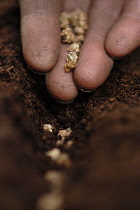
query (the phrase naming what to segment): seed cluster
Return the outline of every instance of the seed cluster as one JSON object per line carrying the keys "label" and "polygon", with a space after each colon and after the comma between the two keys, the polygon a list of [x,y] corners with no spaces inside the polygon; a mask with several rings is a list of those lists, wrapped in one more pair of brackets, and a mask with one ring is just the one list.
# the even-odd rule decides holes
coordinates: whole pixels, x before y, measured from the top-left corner
{"label": "seed cluster", "polygon": [[83,43],[85,36],[85,34],[88,28],[88,19],[86,13],[79,9],[76,10],[70,13],[64,12],[61,13],[60,18],[61,37],[62,43],[65,43],[70,44],[67,50],[68,50],[68,53],[66,59],[66,63],[64,66],[66,72],[69,72],[75,68],[77,64],[79,52],[80,52],[81,44]]}

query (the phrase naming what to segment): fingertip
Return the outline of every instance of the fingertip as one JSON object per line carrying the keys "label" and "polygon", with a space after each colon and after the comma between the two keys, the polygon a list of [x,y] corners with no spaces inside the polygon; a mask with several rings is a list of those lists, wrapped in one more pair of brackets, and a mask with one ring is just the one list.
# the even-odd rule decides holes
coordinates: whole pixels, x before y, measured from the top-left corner
{"label": "fingertip", "polygon": [[[89,92],[95,89],[101,85],[102,85],[106,78],[105,78],[101,75],[97,73],[93,74],[92,71],[95,69],[90,69],[87,73],[87,69],[86,72],[81,69],[81,71],[80,69],[78,73],[78,71],[75,73],[74,80],[79,89],[83,91],[84,92]],[[88,73],[89,71],[89,75]]]}
{"label": "fingertip", "polygon": [[[61,74],[59,71],[57,75],[57,72],[53,70],[52,71],[47,73],[46,76],[46,87],[50,95],[56,100],[63,103],[68,103],[72,101],[76,98],[78,94],[78,90],[73,81],[71,73],[63,73]],[[63,74],[66,74],[65,77]]]}
{"label": "fingertip", "polygon": [[140,27],[138,23],[137,25],[137,21],[135,21],[130,18],[124,18],[122,17],[113,27],[108,34],[108,35],[105,42],[105,47],[106,51],[110,56],[118,58],[125,56],[131,52],[139,46],[140,42],[140,35],[139,37],[140,31]]}
{"label": "fingertip", "polygon": [[119,34],[121,33],[117,30],[115,29],[111,31],[108,35],[105,42],[105,47],[106,51],[111,57],[115,58],[119,58],[124,56],[128,53],[127,52],[125,48],[125,46],[127,42],[127,36],[126,38],[125,34]]}
{"label": "fingertip", "polygon": [[77,67],[74,72],[74,80],[77,86],[85,91],[91,91],[95,89],[104,83],[108,76],[113,66],[113,62],[112,59],[107,56],[105,52],[104,53],[102,49],[101,48],[99,52],[96,48],[97,51],[91,51],[91,55],[88,58],[88,63],[86,63],[85,58],[86,60],[86,56],[84,53],[80,59],[82,60],[79,60]]}
{"label": "fingertip", "polygon": [[32,53],[29,49],[29,52],[25,51],[24,50],[23,48],[23,52],[24,58],[28,66],[29,66],[31,70],[37,73],[45,73],[49,71],[53,68],[56,63],[58,59],[58,56],[56,51],[54,50],[49,49],[43,50],[43,48],[40,56],[32,54]]}
{"label": "fingertip", "polygon": [[58,24],[55,20],[53,16],[53,18],[45,14],[30,14],[23,17],[22,16],[21,27],[22,48],[24,58],[27,63],[28,66],[36,72],[46,72],[52,69],[56,63],[58,58],[60,43],[60,35],[59,37],[60,29]]}

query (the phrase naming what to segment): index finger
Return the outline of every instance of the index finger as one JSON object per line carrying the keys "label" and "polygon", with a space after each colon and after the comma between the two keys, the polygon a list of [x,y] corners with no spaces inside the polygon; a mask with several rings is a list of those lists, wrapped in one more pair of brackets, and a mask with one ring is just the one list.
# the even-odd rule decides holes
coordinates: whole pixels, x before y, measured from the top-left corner
{"label": "index finger", "polygon": [[26,62],[33,70],[40,72],[45,72],[53,68],[58,58],[60,41],[60,36],[59,17],[61,6],[61,0],[19,0],[21,13],[21,34],[23,54]]}

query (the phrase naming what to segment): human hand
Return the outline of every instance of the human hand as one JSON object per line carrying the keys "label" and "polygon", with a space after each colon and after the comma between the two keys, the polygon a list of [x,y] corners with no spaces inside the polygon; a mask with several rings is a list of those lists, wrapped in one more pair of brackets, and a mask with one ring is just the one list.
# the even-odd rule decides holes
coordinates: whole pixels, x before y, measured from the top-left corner
{"label": "human hand", "polygon": [[[46,72],[46,86],[50,94],[56,99],[60,101],[68,102],[74,99],[78,94],[78,88],[88,91],[93,90],[103,84],[109,75],[114,63],[112,58],[122,57],[128,54],[140,45],[140,0],[45,0],[20,0],[21,16],[21,32],[23,53],[26,62],[35,72]],[[60,37],[59,16],[61,11],[66,11],[70,12],[78,8],[79,8],[88,14],[89,18],[89,26],[84,43],[81,49],[76,69],[72,72],[68,73],[64,72],[64,64],[66,63],[67,45],[60,43]]]}

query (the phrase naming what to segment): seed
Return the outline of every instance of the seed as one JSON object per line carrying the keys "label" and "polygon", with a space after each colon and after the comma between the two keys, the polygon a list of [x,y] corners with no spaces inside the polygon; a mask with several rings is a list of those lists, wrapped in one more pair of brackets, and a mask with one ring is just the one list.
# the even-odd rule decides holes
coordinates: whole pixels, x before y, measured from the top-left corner
{"label": "seed", "polygon": [[74,52],[79,53],[80,51],[80,45],[78,43],[75,43],[71,44],[67,50],[69,51],[67,52]]}
{"label": "seed", "polygon": [[71,28],[67,28],[63,29],[61,33],[62,41],[62,42],[67,43],[73,43],[73,41],[75,37],[75,35],[73,33]]}
{"label": "seed", "polygon": [[76,26],[74,29],[75,34],[84,35],[85,31],[84,28],[80,27],[81,26]]}
{"label": "seed", "polygon": [[78,57],[80,50],[81,45],[84,41],[85,37],[85,33],[88,28],[88,18],[86,14],[82,10],[78,9],[70,13],[64,12],[61,13],[60,18],[61,37],[63,43],[66,43],[71,44],[67,49],[69,53],[68,54],[66,59],[66,63],[64,66],[65,72],[69,72],[74,69],[77,65]]}
{"label": "seed", "polygon": [[48,181],[50,182],[51,186],[51,191],[57,193],[61,193],[63,189],[63,183],[65,179],[64,174],[61,172],[54,170],[50,170],[46,172],[44,178]]}
{"label": "seed", "polygon": [[65,153],[62,153],[60,157],[57,161],[58,164],[62,166],[69,167],[70,167],[72,163],[71,162],[69,155]]}
{"label": "seed", "polygon": [[66,20],[67,18],[67,21],[70,17],[70,13],[64,12],[63,11],[60,15],[60,21]]}
{"label": "seed", "polygon": [[71,140],[67,142],[65,146],[66,149],[70,149],[71,147],[71,146],[75,143]]}
{"label": "seed", "polygon": [[61,136],[62,139],[70,135],[72,131],[71,128],[68,128],[64,130],[59,130],[58,135]]}
{"label": "seed", "polygon": [[78,59],[78,57],[76,53],[77,52],[69,52],[67,56],[66,61],[69,61],[67,62],[72,61],[76,63]]}
{"label": "seed", "polygon": [[58,148],[55,148],[51,150],[46,152],[45,155],[49,157],[53,160],[56,161],[60,158],[61,152]]}
{"label": "seed", "polygon": [[70,71],[75,68],[77,64],[75,63],[77,62],[69,61],[64,65],[65,69],[65,70]]}
{"label": "seed", "polygon": [[84,35],[77,35],[75,38],[75,42],[77,43],[81,42],[80,43],[84,41]]}
{"label": "seed", "polygon": [[65,137],[68,137],[71,133],[72,131],[70,127],[64,130],[60,130],[59,129],[58,136],[61,136],[61,140],[58,140],[57,142],[57,146],[62,145],[64,143]]}
{"label": "seed", "polygon": [[45,131],[53,132],[53,128],[51,124],[44,124],[43,127]]}
{"label": "seed", "polygon": [[63,196],[60,194],[56,193],[52,193],[46,194],[48,193],[44,194],[39,198],[39,199],[37,203],[38,210],[61,210],[62,208],[63,200]]}

